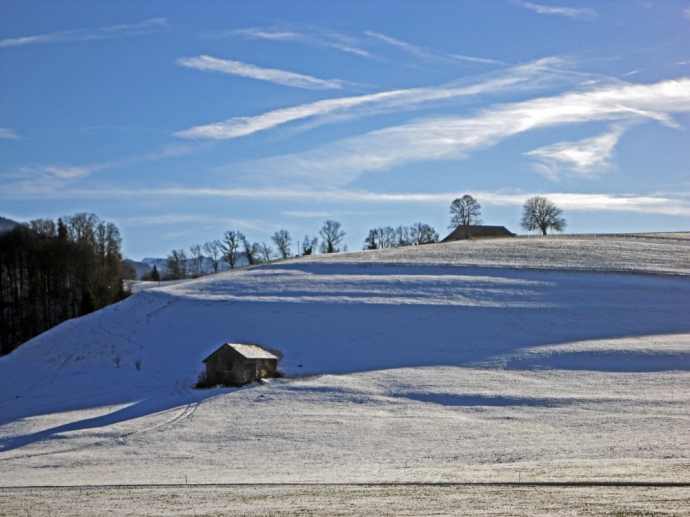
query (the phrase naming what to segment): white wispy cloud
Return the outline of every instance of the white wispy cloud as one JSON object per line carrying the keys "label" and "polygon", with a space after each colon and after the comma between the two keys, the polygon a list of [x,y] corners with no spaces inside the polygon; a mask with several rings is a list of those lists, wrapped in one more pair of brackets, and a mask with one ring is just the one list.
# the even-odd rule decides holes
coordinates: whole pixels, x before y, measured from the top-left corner
{"label": "white wispy cloud", "polygon": [[686,200],[657,196],[617,196],[605,194],[554,194],[550,197],[556,204],[560,204],[565,209],[579,211],[612,211],[646,213],[677,216],[690,216],[690,204]]}
{"label": "white wispy cloud", "polygon": [[598,17],[598,12],[592,9],[586,8],[557,7],[540,5],[525,1],[517,0],[512,0],[514,4],[519,5],[525,8],[530,9],[540,14],[551,14],[560,15],[572,18],[590,20]]}
{"label": "white wispy cloud", "polygon": [[140,226],[163,225],[169,225],[182,223],[199,222],[214,222],[221,221],[222,219],[210,216],[197,214],[164,214],[166,215],[145,216],[129,217],[119,220],[120,223],[127,226]]}
{"label": "white wispy cloud", "polygon": [[342,81],[337,79],[331,80],[325,80],[292,72],[276,69],[264,68],[242,62],[215,58],[205,55],[191,58],[181,58],[176,62],[183,66],[204,71],[213,71],[236,75],[306,89],[342,89]]}
{"label": "white wispy cloud", "polygon": [[128,217],[117,221],[125,226],[156,226],[179,225],[187,223],[224,223],[236,227],[263,231],[267,230],[265,222],[254,220],[248,220],[224,217],[205,214],[173,213],[160,215]]}
{"label": "white wispy cloud", "polygon": [[683,13],[685,18],[689,20],[690,20],[690,6],[683,11]]}
{"label": "white wispy cloud", "polygon": [[360,115],[370,115],[384,110],[407,109],[423,103],[435,101],[443,101],[520,87],[535,87],[545,80],[553,78],[559,72],[552,72],[546,68],[557,64],[557,60],[548,58],[483,77],[475,83],[466,85],[450,84],[437,87],[418,88],[388,91],[372,94],[324,100],[272,111],[253,117],[235,117],[222,122],[198,126],[176,133],[178,137],[200,139],[230,139],[269,129],[293,121],[328,115],[351,113],[356,109]]}
{"label": "white wispy cloud", "polygon": [[[690,217],[690,193],[682,193],[672,196],[661,194],[644,195],[595,193],[591,194],[552,192],[531,192],[509,193],[502,191],[446,192],[413,194],[409,193],[377,193],[365,191],[343,189],[307,190],[276,188],[243,189],[201,188],[144,188],[130,189],[114,187],[106,189],[73,189],[47,192],[18,193],[24,198],[77,199],[81,198],[96,199],[103,198],[112,199],[116,198],[129,199],[137,197],[166,198],[221,198],[241,200],[280,200],[340,204],[351,207],[354,202],[374,205],[389,204],[419,204],[446,205],[456,198],[468,193],[487,206],[522,206],[526,199],[535,195],[545,196],[562,208],[571,211],[604,211],[641,213]],[[190,216],[174,217],[162,216],[141,222],[145,224],[166,224],[176,221],[189,220]],[[323,212],[296,212],[288,213],[296,217],[322,217]],[[18,192],[0,191],[0,199],[17,198]],[[265,230],[260,224],[244,221],[243,226],[247,228]],[[135,218],[129,224],[137,223]]]}
{"label": "white wispy cloud", "polygon": [[613,127],[612,131],[576,142],[561,142],[536,149],[524,154],[538,158],[541,162],[536,169],[551,179],[557,179],[560,174],[562,168],[588,177],[593,173],[609,166],[609,161],[618,142],[625,129],[622,125]]}
{"label": "white wispy cloud", "polygon": [[482,58],[464,55],[452,54],[435,51],[427,48],[411,44],[389,36],[371,31],[366,31],[365,34],[399,48],[411,54],[421,58],[428,59],[448,61],[457,60],[491,64],[505,65],[506,63],[492,59]]}
{"label": "white wispy cloud", "polygon": [[3,183],[3,191],[17,197],[49,197],[57,192],[68,191],[77,183],[95,173],[103,171],[176,157],[208,147],[208,143],[198,144],[190,144],[186,143],[167,145],[150,152],[103,162],[76,166],[72,165],[56,164],[26,166],[13,171],[0,173],[0,179]]}
{"label": "white wispy cloud", "polygon": [[402,49],[411,54],[424,58],[438,59],[442,57],[420,46],[414,45],[394,38],[389,36],[371,31],[365,31],[365,34],[372,37]]}
{"label": "white wispy cloud", "polygon": [[545,196],[565,210],[576,211],[606,211],[643,213],[678,216],[690,216],[690,203],[687,199],[677,198],[661,195],[629,195],[562,193],[509,194],[486,192],[478,192],[473,196],[488,205],[511,205],[518,206],[523,204],[526,199],[535,195]]}
{"label": "white wispy cloud", "polygon": [[507,63],[500,61],[491,59],[474,57],[465,55],[451,54],[447,54],[451,57],[463,61],[492,64],[505,65]]}
{"label": "white wispy cloud", "polygon": [[487,148],[513,135],[553,127],[596,121],[610,121],[627,122],[653,119],[668,125],[674,124],[670,114],[690,111],[690,77],[651,84],[618,84],[583,92],[569,92],[557,96],[495,106],[485,109],[473,117],[442,117],[416,121],[341,140],[307,152],[254,161],[250,171],[293,182],[297,177],[334,186],[347,184],[366,171],[382,171],[413,162],[463,158],[471,151]]}
{"label": "white wispy cloud", "polygon": [[13,47],[27,45],[66,41],[81,41],[103,39],[129,35],[145,34],[155,30],[159,30],[166,26],[166,18],[154,18],[141,23],[129,24],[123,24],[107,27],[103,27],[95,29],[79,29],[55,32],[45,34],[0,40],[0,47]]}
{"label": "white wispy cloud", "polygon": [[300,42],[320,47],[334,48],[346,52],[369,58],[376,58],[373,54],[359,47],[356,39],[347,37],[330,32],[320,33],[319,35],[305,34],[300,32],[253,28],[230,31],[230,34],[237,34],[252,39],[261,39],[277,41],[291,41]]}
{"label": "white wispy cloud", "polygon": [[102,169],[107,168],[107,165],[86,166],[82,167],[70,166],[65,167],[51,166],[42,166],[41,171],[57,178],[65,179],[80,178],[88,176],[92,173]]}
{"label": "white wispy cloud", "polygon": [[18,139],[19,137],[13,129],[9,128],[0,127],[0,139]]}
{"label": "white wispy cloud", "polygon": [[246,29],[240,29],[231,31],[230,33],[241,35],[254,39],[265,39],[279,41],[293,41],[298,40],[304,37],[302,34],[290,31],[280,31],[252,28],[248,28]]}
{"label": "white wispy cloud", "polygon": [[317,218],[328,217],[332,215],[332,212],[320,211],[283,211],[282,213],[290,217],[303,218]]}

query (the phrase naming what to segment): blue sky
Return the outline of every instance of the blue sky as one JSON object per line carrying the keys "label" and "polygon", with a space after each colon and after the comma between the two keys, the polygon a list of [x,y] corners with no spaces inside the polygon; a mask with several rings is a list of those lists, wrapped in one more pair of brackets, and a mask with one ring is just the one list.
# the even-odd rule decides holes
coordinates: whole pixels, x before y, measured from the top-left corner
{"label": "blue sky", "polygon": [[127,257],[164,256],[170,251],[221,237],[224,231],[236,228],[255,241],[269,242],[274,231],[285,227],[296,240],[316,233],[326,218],[342,222],[350,249],[359,249],[370,227],[427,222],[445,235],[452,199],[470,193],[481,202],[483,221],[517,231],[522,202],[532,194],[546,195],[563,207],[571,233],[690,230],[690,1],[609,1],[297,2],[174,2],[0,1],[0,215],[19,220],[92,212],[119,225]]}

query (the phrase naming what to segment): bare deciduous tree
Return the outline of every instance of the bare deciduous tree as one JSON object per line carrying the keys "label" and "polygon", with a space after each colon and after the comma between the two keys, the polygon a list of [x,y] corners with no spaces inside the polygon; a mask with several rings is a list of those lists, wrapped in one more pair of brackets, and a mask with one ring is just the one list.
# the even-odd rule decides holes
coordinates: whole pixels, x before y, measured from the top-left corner
{"label": "bare deciduous tree", "polygon": [[283,259],[289,258],[291,255],[290,249],[292,242],[291,236],[287,230],[280,230],[275,232],[271,238],[277,247],[280,254]]}
{"label": "bare deciduous tree", "polygon": [[389,226],[388,226],[371,229],[365,241],[365,249],[380,249],[393,248],[398,246],[401,237],[408,232],[407,230],[403,231],[401,226],[397,230]]}
{"label": "bare deciduous tree", "polygon": [[211,260],[214,273],[218,273],[219,263],[218,259],[222,256],[222,252],[219,240],[214,240],[204,244],[203,249],[205,253],[207,253]]}
{"label": "bare deciduous tree", "polygon": [[173,250],[170,255],[168,255],[166,263],[166,279],[173,280],[184,279],[187,275],[187,263],[188,259],[184,250],[180,249],[181,250]]}
{"label": "bare deciduous tree", "polygon": [[439,236],[437,232],[430,225],[419,222],[414,224],[410,228],[410,240],[413,245],[427,244],[431,243],[438,242]]}
{"label": "bare deciduous tree", "polygon": [[65,218],[66,226],[70,239],[80,244],[85,244],[88,246],[92,247],[95,240],[95,227],[99,220],[95,214],[83,213],[78,214]]}
{"label": "bare deciduous tree", "polygon": [[370,250],[379,249],[380,242],[379,235],[379,229],[375,228],[370,230],[368,235],[364,241],[364,250]]}
{"label": "bare deciduous tree", "polygon": [[541,196],[533,196],[526,201],[523,207],[523,212],[520,225],[527,231],[541,230],[543,235],[547,235],[547,231],[550,227],[553,230],[561,232],[566,227],[566,223],[565,219],[561,217],[563,211],[552,202],[546,198]]}
{"label": "bare deciduous tree", "polygon": [[318,237],[311,238],[306,234],[301,246],[301,251],[302,255],[310,255],[315,254],[318,243]]}
{"label": "bare deciduous tree", "polygon": [[240,231],[226,231],[222,240],[219,244],[223,255],[223,259],[229,264],[231,269],[234,269],[237,259],[237,252],[245,237]]}
{"label": "bare deciduous tree", "polygon": [[202,252],[202,246],[198,244],[190,246],[190,264],[191,274],[193,278],[198,278],[204,274],[203,268],[203,264],[204,258]]}
{"label": "bare deciduous tree", "polygon": [[323,241],[321,247],[322,253],[331,253],[338,252],[341,250],[338,246],[346,234],[341,228],[341,223],[331,220],[327,220],[319,232]]}
{"label": "bare deciduous tree", "polygon": [[390,226],[371,229],[364,243],[364,250],[391,248],[438,242],[439,236],[431,226],[418,222],[409,227],[401,225],[394,229]]}
{"label": "bare deciduous tree", "polygon": [[395,230],[395,247],[402,247],[411,245],[410,228],[405,226],[399,225]]}
{"label": "bare deciduous tree", "polygon": [[251,243],[246,237],[242,236],[242,242],[247,260],[249,265],[252,265],[256,263],[260,262],[259,253],[259,249],[260,247],[258,243]]}
{"label": "bare deciduous tree", "polygon": [[29,222],[29,226],[31,230],[35,232],[39,235],[43,237],[52,237],[57,236],[57,227],[54,221],[49,219],[37,219]]}
{"label": "bare deciduous tree", "polygon": [[479,217],[481,213],[481,206],[476,199],[469,195],[465,195],[461,198],[456,199],[451,203],[450,210],[452,216],[449,228],[454,229],[459,226],[464,226],[466,238],[469,238],[469,225],[482,225],[482,221]]}
{"label": "bare deciduous tree", "polygon": [[395,229],[389,226],[384,227],[379,229],[379,236],[380,248],[392,248],[396,246],[397,238]]}
{"label": "bare deciduous tree", "polygon": [[274,250],[263,241],[259,247],[259,254],[263,262],[269,262],[273,259],[274,255]]}

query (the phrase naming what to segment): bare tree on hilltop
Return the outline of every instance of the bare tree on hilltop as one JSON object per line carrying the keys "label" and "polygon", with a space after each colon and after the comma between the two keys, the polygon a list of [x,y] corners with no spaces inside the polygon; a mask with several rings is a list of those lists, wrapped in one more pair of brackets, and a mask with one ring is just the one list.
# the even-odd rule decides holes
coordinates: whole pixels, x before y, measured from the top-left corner
{"label": "bare tree on hilltop", "polygon": [[222,252],[219,240],[214,240],[204,244],[203,248],[204,252],[208,254],[212,262],[212,266],[214,270],[214,273],[218,273],[219,264],[218,259],[222,256]]}
{"label": "bare tree on hilltop", "polygon": [[364,245],[363,250],[373,250],[381,248],[381,236],[380,232],[381,228],[375,228],[370,230],[368,235],[364,241]]}
{"label": "bare tree on hilltop", "polygon": [[375,228],[370,230],[368,235],[364,242],[365,244],[364,249],[383,249],[392,248],[400,246],[400,241],[404,238],[404,234],[409,233],[403,231],[401,226],[399,228],[399,232],[391,226]]}
{"label": "bare tree on hilltop", "polygon": [[301,252],[303,256],[315,254],[318,243],[318,237],[311,238],[307,235],[305,235],[304,239],[301,246]]}
{"label": "bare tree on hilltop", "polygon": [[270,262],[274,257],[274,251],[272,247],[268,245],[264,241],[259,247],[259,254],[263,262]]}
{"label": "bare tree on hilltop", "polygon": [[409,227],[405,226],[399,226],[395,229],[389,226],[371,229],[364,243],[364,250],[393,248],[438,242],[439,234],[429,225],[420,222],[414,224]]}
{"label": "bare tree on hilltop", "polygon": [[327,220],[319,232],[323,241],[321,245],[321,249],[322,253],[331,253],[338,252],[341,250],[338,246],[346,234],[341,228],[341,223],[331,220]]}
{"label": "bare tree on hilltop", "polygon": [[465,195],[461,198],[457,198],[451,203],[450,210],[452,215],[449,229],[454,229],[459,226],[463,226],[465,231],[465,236],[469,239],[469,226],[474,225],[481,225],[483,221],[479,217],[481,214],[481,206],[477,200],[470,195]]}
{"label": "bare tree on hilltop", "polygon": [[237,259],[237,252],[245,237],[240,231],[226,231],[222,240],[219,244],[223,255],[223,259],[229,264],[231,269],[234,269]]}
{"label": "bare tree on hilltop", "polygon": [[520,225],[527,231],[541,230],[543,235],[547,235],[547,231],[550,227],[553,230],[560,232],[566,227],[566,223],[565,219],[561,217],[563,211],[552,202],[546,198],[541,196],[533,196],[526,201],[523,207],[523,212]]}
{"label": "bare tree on hilltop", "polygon": [[173,250],[167,258],[166,263],[166,272],[164,278],[166,280],[177,280],[186,278],[187,274],[187,266],[188,258],[184,250],[180,249],[181,250]]}
{"label": "bare tree on hilltop", "polygon": [[192,278],[198,278],[204,274],[204,270],[203,265],[204,257],[202,253],[202,245],[196,244],[189,247],[190,254],[190,270]]}
{"label": "bare tree on hilltop", "polygon": [[259,254],[260,250],[260,247],[258,243],[252,243],[243,235],[241,240],[243,245],[246,257],[249,265],[252,265],[260,262]]}
{"label": "bare tree on hilltop", "polygon": [[439,238],[439,234],[430,225],[419,222],[414,224],[410,228],[410,243],[413,245],[428,244],[438,242]]}
{"label": "bare tree on hilltop", "polygon": [[411,228],[401,225],[396,228],[388,226],[371,229],[365,241],[364,249],[381,249],[402,247],[412,245]]}
{"label": "bare tree on hilltop", "polygon": [[280,230],[275,232],[271,238],[277,247],[280,254],[283,259],[289,258],[291,255],[290,249],[292,242],[291,236],[287,230]]}

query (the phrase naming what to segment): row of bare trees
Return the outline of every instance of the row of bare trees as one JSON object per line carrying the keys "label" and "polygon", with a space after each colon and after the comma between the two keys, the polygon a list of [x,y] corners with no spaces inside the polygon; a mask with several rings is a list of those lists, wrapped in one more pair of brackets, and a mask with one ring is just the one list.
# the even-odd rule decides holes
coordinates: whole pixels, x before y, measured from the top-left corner
{"label": "row of bare trees", "polygon": [[[202,245],[196,244],[190,247],[188,252],[183,249],[173,250],[166,259],[166,266],[162,274],[156,268],[142,278],[146,280],[176,280],[190,277],[195,278],[211,273],[217,273],[221,268],[221,263],[225,261],[232,270],[245,260],[250,265],[281,259],[287,259],[295,256],[292,251],[294,242],[288,230],[282,229],[275,232],[271,238],[272,244],[252,242],[242,232],[235,230],[226,231],[221,239],[212,240]],[[318,253],[332,253],[348,250],[341,244],[346,234],[339,222],[327,219],[319,232],[320,238],[307,236],[298,244],[296,255],[310,255]]]}
{"label": "row of bare trees", "polygon": [[399,226],[395,228],[388,226],[371,229],[367,237],[364,241],[364,250],[392,248],[433,243],[439,241],[439,235],[430,225],[419,222],[408,227],[404,226]]}
{"label": "row of bare trees", "polygon": [[86,314],[125,298],[123,279],[135,277],[132,268],[122,260],[121,251],[122,240],[118,228],[112,223],[100,220],[95,214],[80,213],[57,221],[41,219],[17,226],[0,234],[0,353],[5,355],[24,342],[68,319]]}
{"label": "row of bare trees", "polygon": [[[197,244],[190,247],[188,253],[183,250],[173,250],[167,258],[163,279],[172,280],[190,277],[194,278],[207,274],[209,261],[213,273],[219,272],[221,260],[226,262],[232,270],[243,257],[249,265],[292,257],[293,240],[288,230],[282,229],[275,232],[271,238],[275,248],[265,243],[251,242],[242,232],[234,230],[226,231],[222,239],[214,240],[201,245]],[[438,242],[440,236],[430,225],[419,222],[409,226],[372,228],[364,241],[364,250],[381,249],[426,244]],[[541,230],[545,236],[548,229],[562,231],[567,223],[561,216],[563,211],[549,200],[540,196],[534,196],[526,201],[520,226],[529,231]],[[326,220],[319,232],[319,237],[305,236],[296,255],[314,255],[318,250],[322,253],[333,253],[347,250],[342,244],[345,234],[340,223],[332,220]],[[469,226],[482,225],[481,206],[477,200],[468,194],[452,201],[450,208],[451,216],[450,229],[462,226],[469,238]],[[144,279],[157,280],[158,271],[154,270]]]}

